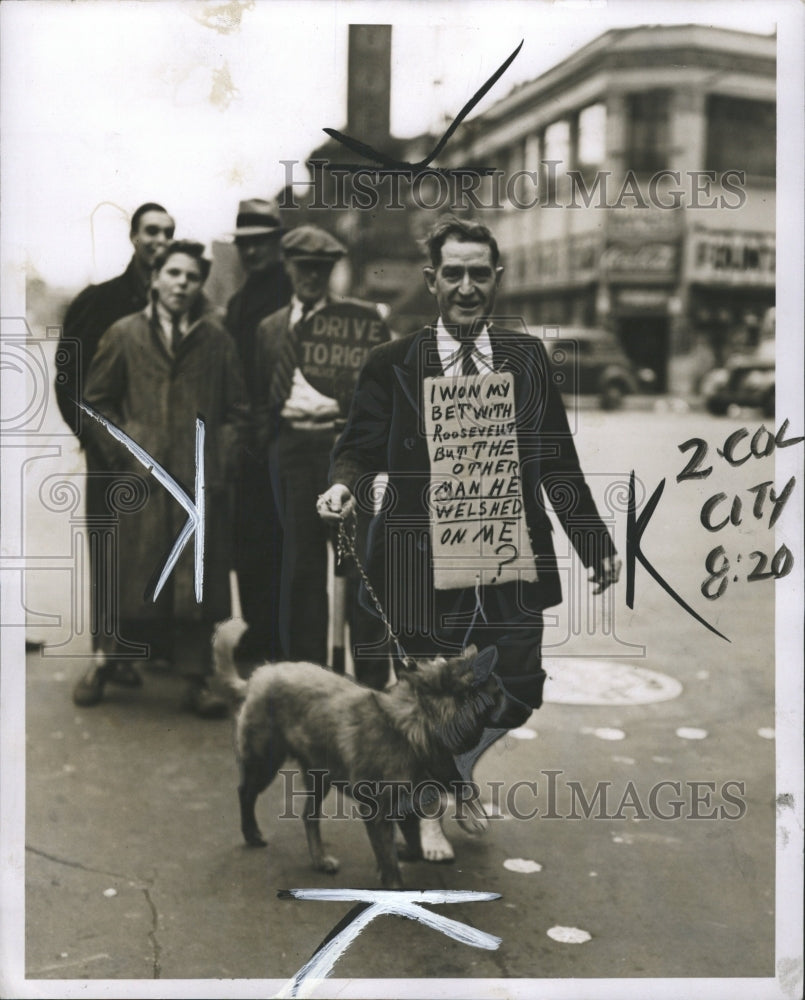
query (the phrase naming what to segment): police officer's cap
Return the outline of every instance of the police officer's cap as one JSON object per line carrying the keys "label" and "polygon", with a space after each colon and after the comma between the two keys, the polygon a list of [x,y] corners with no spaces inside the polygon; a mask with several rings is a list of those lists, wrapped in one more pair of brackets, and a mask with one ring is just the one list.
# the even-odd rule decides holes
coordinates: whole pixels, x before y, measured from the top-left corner
{"label": "police officer's cap", "polygon": [[325,261],[333,263],[347,253],[346,248],[333,236],[321,228],[311,225],[304,225],[295,228],[284,235],[281,240],[282,253],[286,259],[301,261],[307,260],[314,261]]}

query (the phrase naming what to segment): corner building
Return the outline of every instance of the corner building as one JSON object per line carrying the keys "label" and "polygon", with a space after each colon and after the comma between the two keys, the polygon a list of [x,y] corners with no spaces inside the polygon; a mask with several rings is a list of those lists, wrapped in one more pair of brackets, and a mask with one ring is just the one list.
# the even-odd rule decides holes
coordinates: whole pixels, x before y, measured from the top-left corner
{"label": "corner building", "polygon": [[495,230],[507,270],[497,310],[521,317],[529,324],[603,326],[613,331],[636,366],[654,370],[657,392],[694,393],[704,372],[740,348],[754,347],[775,294],[776,38],[696,25],[639,27],[609,31],[533,81],[519,86],[485,113],[465,124],[448,146],[440,167],[493,167],[497,172],[458,200]]}

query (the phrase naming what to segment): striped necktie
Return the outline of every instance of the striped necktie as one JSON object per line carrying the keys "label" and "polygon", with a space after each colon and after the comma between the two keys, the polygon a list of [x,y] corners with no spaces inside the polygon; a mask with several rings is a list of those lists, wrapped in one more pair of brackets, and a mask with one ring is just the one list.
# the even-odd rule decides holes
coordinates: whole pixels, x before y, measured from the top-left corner
{"label": "striped necktie", "polygon": [[462,375],[475,375],[479,374],[479,370],[473,357],[473,353],[475,349],[475,342],[471,340],[461,341],[459,353],[461,371]]}

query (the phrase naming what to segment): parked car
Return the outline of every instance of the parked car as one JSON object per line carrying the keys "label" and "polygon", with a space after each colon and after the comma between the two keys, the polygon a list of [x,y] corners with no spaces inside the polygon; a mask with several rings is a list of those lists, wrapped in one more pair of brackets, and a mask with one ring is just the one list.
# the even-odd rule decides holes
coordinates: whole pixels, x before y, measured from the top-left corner
{"label": "parked car", "polygon": [[759,407],[765,416],[773,418],[775,410],[775,361],[773,341],[765,341],[754,353],[737,355],[729,359],[724,367],[711,370],[702,381],[702,393],[707,411],[715,415],[725,415],[730,406]]}
{"label": "parked car", "polygon": [[657,375],[650,369],[636,369],[612,333],[600,328],[576,327],[560,327],[557,338],[545,338],[541,327],[529,327],[529,333],[543,340],[558,385],[563,393],[584,395],[592,394],[597,396],[602,409],[613,410],[622,406],[624,396],[638,392],[653,391]]}

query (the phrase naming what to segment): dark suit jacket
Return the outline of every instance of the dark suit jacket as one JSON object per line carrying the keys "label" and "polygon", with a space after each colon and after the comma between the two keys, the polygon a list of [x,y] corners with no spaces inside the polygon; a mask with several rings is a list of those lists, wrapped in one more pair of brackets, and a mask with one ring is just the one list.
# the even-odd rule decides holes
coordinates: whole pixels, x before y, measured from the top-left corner
{"label": "dark suit jacket", "polygon": [[113,323],[125,316],[143,310],[148,302],[148,287],[142,283],[132,258],[125,271],[119,276],[97,285],[90,285],[80,293],[68,308],[63,324],[62,341],[76,341],[78,344],[64,344],[64,349],[58,351],[56,361],[56,400],[63,418],[74,433],[78,434],[83,425],[81,415],[74,401],[81,398],[89,369],[102,335]]}
{"label": "dark suit jacket", "polygon": [[257,329],[255,339],[254,372],[254,420],[256,432],[256,445],[259,453],[265,454],[272,439],[277,431],[281,406],[276,402],[272,403],[269,394],[277,358],[290,334],[289,323],[291,308],[289,304],[262,320]]}
{"label": "dark suit jacket", "polygon": [[255,346],[257,328],[261,321],[288,303],[292,292],[291,285],[283,266],[279,262],[264,270],[248,276],[244,284],[230,299],[227,305],[225,323],[238,348],[242,360],[245,378],[250,397],[254,401],[256,393]]}
{"label": "dark suit jacket", "polygon": [[[401,588],[414,588],[414,593],[429,594],[432,589],[430,521],[425,499],[430,476],[430,462],[420,405],[424,377],[442,375],[433,326],[376,348],[370,355],[362,371],[345,428],[334,448],[330,480],[347,485],[362,503],[368,502],[371,479],[378,473],[388,472],[389,486],[384,510],[375,516],[370,532],[367,570],[383,606],[392,614],[401,601],[394,593]],[[598,512],[582,472],[561,398],[552,381],[545,350],[541,342],[522,333],[490,328],[495,369],[514,373],[517,434],[525,515],[539,578],[536,583],[523,584],[523,596],[531,608],[546,608],[561,602],[561,588],[545,501],[547,497],[585,567],[597,567],[603,558],[614,554],[614,544]],[[387,576],[393,591],[388,593]]]}

